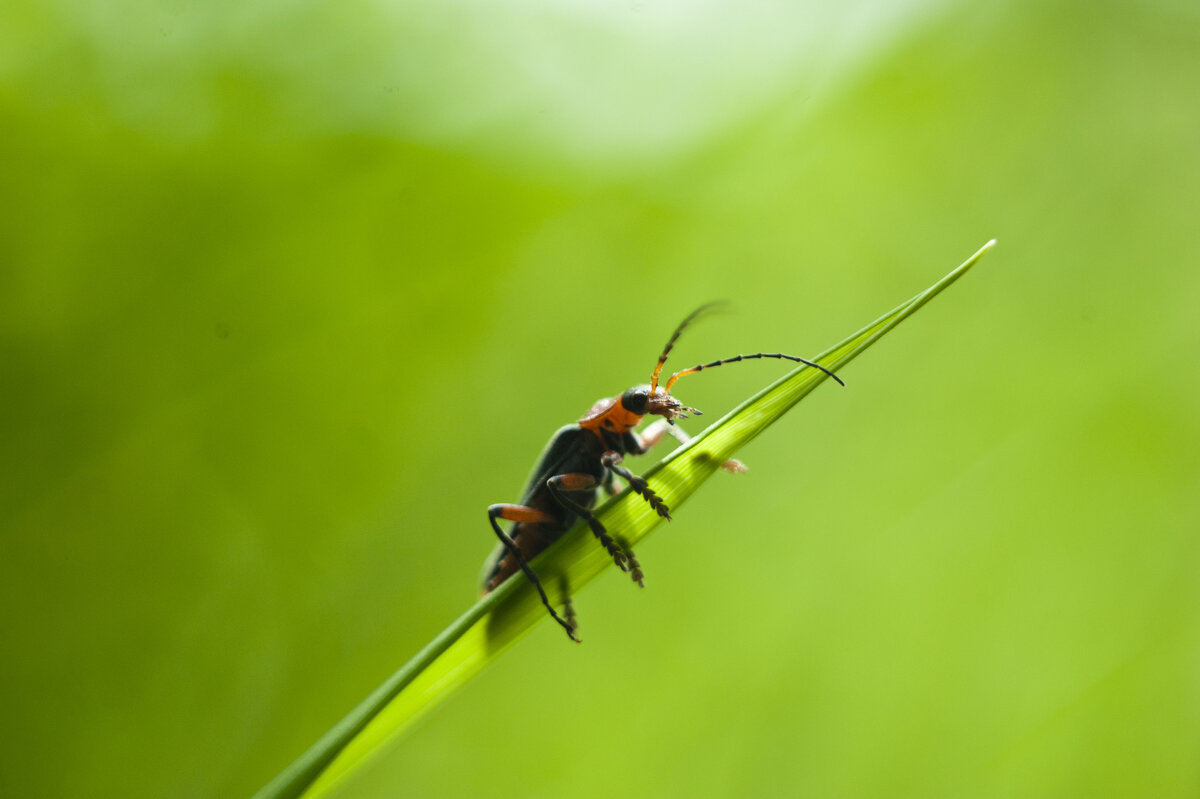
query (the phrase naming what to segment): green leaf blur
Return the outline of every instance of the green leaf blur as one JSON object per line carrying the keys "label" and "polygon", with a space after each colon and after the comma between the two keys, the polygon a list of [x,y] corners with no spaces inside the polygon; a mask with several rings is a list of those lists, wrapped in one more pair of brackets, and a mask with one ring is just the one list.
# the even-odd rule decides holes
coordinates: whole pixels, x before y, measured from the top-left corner
{"label": "green leaf blur", "polygon": [[[346,788],[351,796],[956,796],[1194,796],[1200,789],[1200,548],[1197,210],[1200,206],[1200,19],[1190,3],[661,3],[92,3],[16,1],[0,27],[0,442],[0,591],[4,600],[0,796],[250,796],[474,601],[478,568],[493,544],[486,505],[513,500],[544,441],[594,402],[645,380],[664,338],[686,310],[719,297],[732,309],[689,330],[673,357],[685,363],[762,350],[813,353],[994,236],[1003,244],[981,271],[846,370],[847,390],[821,391],[741,453],[748,474],[713,480],[639,550],[646,590],[608,573],[577,596],[583,646],[544,623]],[[679,397],[716,418],[786,369],[758,361],[687,379]]]}

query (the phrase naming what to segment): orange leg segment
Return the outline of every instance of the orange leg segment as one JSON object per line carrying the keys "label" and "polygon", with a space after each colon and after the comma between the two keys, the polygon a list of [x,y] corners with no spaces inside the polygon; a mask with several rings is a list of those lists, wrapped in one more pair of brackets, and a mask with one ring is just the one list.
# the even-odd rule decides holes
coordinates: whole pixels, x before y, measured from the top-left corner
{"label": "orange leg segment", "polygon": [[531,507],[514,504],[506,504],[502,503],[489,506],[489,516],[495,516],[510,521],[528,523],[552,523],[558,520],[552,514]]}

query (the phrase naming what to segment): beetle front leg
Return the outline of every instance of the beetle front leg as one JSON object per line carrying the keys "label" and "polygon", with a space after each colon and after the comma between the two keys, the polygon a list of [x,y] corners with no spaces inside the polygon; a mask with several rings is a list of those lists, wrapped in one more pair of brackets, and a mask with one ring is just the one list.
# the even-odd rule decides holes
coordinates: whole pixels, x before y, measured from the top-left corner
{"label": "beetle front leg", "polygon": [[609,450],[603,454],[601,460],[605,467],[625,480],[633,491],[643,497],[658,514],[667,520],[671,519],[668,506],[663,501],[648,485],[644,479],[636,475],[622,465],[623,456],[615,450]]}
{"label": "beetle front leg", "polygon": [[[668,433],[680,443],[685,445],[691,441],[692,437],[679,426],[670,424],[664,419],[659,419],[649,425],[636,437],[641,449],[636,454],[643,454],[662,440],[664,435]],[[747,471],[747,467],[737,459],[731,459],[724,462],[721,467],[731,473],[743,473]]]}
{"label": "beetle front leg", "polygon": [[632,454],[639,455],[644,454],[660,442],[665,434],[669,431],[673,433],[677,429],[665,420],[660,418],[651,423],[640,432],[632,432],[638,447]]}

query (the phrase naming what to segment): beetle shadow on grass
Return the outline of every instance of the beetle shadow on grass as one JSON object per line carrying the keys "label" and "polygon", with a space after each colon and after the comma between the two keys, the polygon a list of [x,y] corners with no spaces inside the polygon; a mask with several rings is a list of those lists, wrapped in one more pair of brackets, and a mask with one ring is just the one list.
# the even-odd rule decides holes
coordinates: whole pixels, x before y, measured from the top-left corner
{"label": "beetle shadow on grass", "polygon": [[693,470],[698,471],[714,471],[720,466],[713,454],[706,450],[697,448],[687,453],[686,457],[688,457],[692,465]]}

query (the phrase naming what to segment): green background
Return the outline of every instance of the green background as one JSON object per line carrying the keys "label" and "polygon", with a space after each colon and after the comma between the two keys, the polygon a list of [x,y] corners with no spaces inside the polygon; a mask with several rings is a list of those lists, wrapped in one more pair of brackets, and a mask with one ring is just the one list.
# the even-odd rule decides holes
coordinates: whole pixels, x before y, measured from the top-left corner
{"label": "green background", "polygon": [[[0,796],[236,797],[252,794],[474,600],[479,566],[493,545],[485,506],[513,500],[546,437],[601,398],[644,380],[671,327],[699,302],[725,297],[732,307],[690,330],[676,350],[679,364],[762,350],[815,354],[932,283],[994,236],[1000,244],[968,277],[892,334],[742,453],[748,474],[716,477],[640,550],[647,589],[611,573],[578,596],[582,646],[547,622],[354,781],[346,796],[745,796],[1195,796],[1200,790],[1200,101],[1200,13],[1193,1],[1115,2],[702,3],[74,2],[10,4],[0,31],[0,625]],[[759,361],[681,382],[680,399],[717,416],[785,370]]]}

